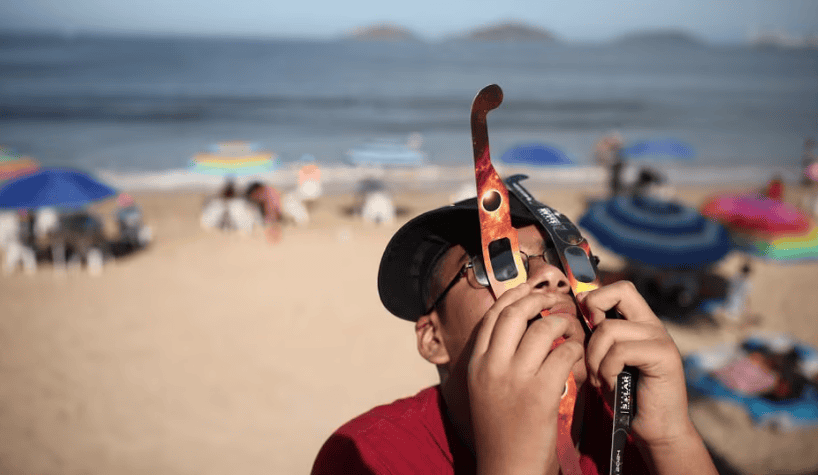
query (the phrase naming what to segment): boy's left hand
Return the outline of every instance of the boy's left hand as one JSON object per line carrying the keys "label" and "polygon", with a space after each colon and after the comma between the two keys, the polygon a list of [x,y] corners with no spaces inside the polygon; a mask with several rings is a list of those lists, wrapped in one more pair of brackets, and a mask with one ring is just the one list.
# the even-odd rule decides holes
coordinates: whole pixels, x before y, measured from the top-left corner
{"label": "boy's left hand", "polygon": [[[617,376],[626,365],[636,367],[640,372],[636,392],[636,414],[631,426],[632,432],[650,448],[668,446],[683,440],[695,432],[688,415],[688,405],[686,387],[680,353],[661,321],[656,316],[631,282],[621,281],[578,296],[578,301],[587,309],[589,318],[596,324],[596,328],[589,340],[586,350],[586,362],[589,372],[589,382],[598,387],[602,384],[605,391],[609,394],[615,389]],[[613,307],[625,318],[620,320],[606,319],[605,312]]]}

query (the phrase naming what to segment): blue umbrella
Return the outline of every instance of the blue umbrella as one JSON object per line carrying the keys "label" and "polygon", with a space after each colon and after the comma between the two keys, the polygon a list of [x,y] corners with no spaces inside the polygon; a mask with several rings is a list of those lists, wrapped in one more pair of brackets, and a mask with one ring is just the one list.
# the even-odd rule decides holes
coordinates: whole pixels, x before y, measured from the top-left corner
{"label": "blue umbrella", "polygon": [[535,143],[513,147],[505,152],[500,158],[501,162],[508,164],[530,165],[537,166],[560,166],[573,164],[573,161],[563,152],[555,147],[548,145]]}
{"label": "blue umbrella", "polygon": [[0,209],[31,209],[50,206],[69,207],[81,207],[91,202],[99,200],[115,195],[117,191],[109,186],[98,181],[87,174],[76,170],[56,168],[45,168],[31,174],[7,182],[0,189]]}
{"label": "blue umbrella", "polygon": [[659,139],[661,140],[643,141],[632,144],[622,150],[623,157],[633,159],[646,159],[650,158],[661,159],[691,159],[695,156],[695,152],[690,145],[675,139]]}
{"label": "blue umbrella", "polygon": [[650,197],[617,196],[608,200],[593,202],[578,223],[593,235],[601,245],[626,258],[647,265],[671,269],[696,269],[718,261],[732,249],[732,242],[727,230],[721,225],[704,217],[696,210],[678,203],[658,200]]}

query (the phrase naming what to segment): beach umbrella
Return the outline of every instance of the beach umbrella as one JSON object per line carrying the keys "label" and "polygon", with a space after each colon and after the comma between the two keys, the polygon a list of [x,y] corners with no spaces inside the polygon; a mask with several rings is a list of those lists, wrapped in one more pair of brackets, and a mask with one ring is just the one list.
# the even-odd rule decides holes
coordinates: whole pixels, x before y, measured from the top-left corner
{"label": "beach umbrella", "polygon": [[244,176],[267,172],[274,170],[279,166],[279,158],[270,151],[260,150],[256,144],[239,141],[233,142],[221,142],[210,147],[208,151],[197,154],[190,160],[190,169],[198,173],[221,176]]}
{"label": "beach umbrella", "polygon": [[58,168],[43,168],[31,174],[8,181],[0,187],[0,209],[30,209],[53,206],[62,207],[79,207],[114,195],[118,192],[113,188],[78,170]]}
{"label": "beach umbrella", "polygon": [[500,161],[507,164],[538,166],[561,166],[574,164],[573,162],[564,152],[553,146],[544,144],[536,144],[521,145],[509,149],[500,157]]}
{"label": "beach umbrella", "polygon": [[818,258],[818,230],[810,217],[791,204],[757,194],[745,193],[743,194],[717,194],[705,201],[701,208],[703,214],[721,222],[732,232],[734,240],[741,249],[753,255],[779,261],[809,260]]}
{"label": "beach umbrella", "polygon": [[10,179],[29,174],[39,169],[39,163],[31,157],[24,156],[0,145],[0,183]]}
{"label": "beach umbrella", "polygon": [[814,226],[806,232],[794,235],[788,235],[770,239],[760,239],[752,240],[744,245],[743,249],[749,253],[757,256],[773,260],[792,262],[818,259],[818,227]]}
{"label": "beach umbrella", "polygon": [[704,217],[695,209],[676,202],[665,201],[645,196],[618,196],[613,198],[592,203],[579,222],[604,247],[632,261],[651,266],[670,269],[691,270],[703,267],[719,260],[731,250],[732,244],[728,231],[721,225]]}
{"label": "beach umbrella", "polygon": [[758,194],[748,193],[726,193],[715,195],[707,199],[701,208],[702,214],[723,223],[731,230],[757,237],[774,238],[784,236],[801,234],[807,232],[811,226],[809,217],[793,205]]}
{"label": "beach umbrella", "polygon": [[660,139],[658,140],[641,141],[629,145],[620,151],[625,158],[634,160],[647,159],[689,160],[695,157],[695,152],[691,145],[675,139]]}

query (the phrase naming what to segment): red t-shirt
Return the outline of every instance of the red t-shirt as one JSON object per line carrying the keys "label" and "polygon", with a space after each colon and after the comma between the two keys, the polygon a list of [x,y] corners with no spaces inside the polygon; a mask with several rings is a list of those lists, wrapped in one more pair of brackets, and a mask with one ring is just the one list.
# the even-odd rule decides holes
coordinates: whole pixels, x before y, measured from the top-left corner
{"label": "red t-shirt", "polygon": [[[358,474],[471,474],[476,472],[475,457],[457,436],[447,418],[442,416],[443,402],[438,385],[423,390],[414,396],[375,408],[343,425],[327,440],[319,452],[312,469],[312,475]],[[594,390],[589,395],[584,416],[583,440],[580,444],[580,464],[584,475],[595,475],[608,472],[612,421],[610,410],[603,406]],[[633,444],[629,444],[625,451],[626,473],[641,474],[650,473]]]}

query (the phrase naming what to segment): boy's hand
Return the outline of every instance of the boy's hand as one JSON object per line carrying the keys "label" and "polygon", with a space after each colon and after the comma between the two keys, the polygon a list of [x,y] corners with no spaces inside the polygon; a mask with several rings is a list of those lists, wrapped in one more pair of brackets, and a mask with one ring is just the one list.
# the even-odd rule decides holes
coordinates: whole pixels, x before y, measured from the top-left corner
{"label": "boy's hand", "polygon": [[[581,360],[584,350],[582,344],[583,334],[575,315],[575,305],[567,294],[532,292],[531,285],[523,284],[504,293],[488,310],[477,333],[468,373],[469,397],[479,473],[557,473],[556,443],[559,402],[571,369]],[[554,314],[528,322],[545,309],[552,309]],[[552,351],[553,341],[566,335],[567,341]]]}
{"label": "boy's hand", "polygon": [[[677,348],[664,326],[632,284],[627,281],[621,281],[580,295],[577,300],[589,311],[589,316],[597,326],[586,347],[586,361],[589,372],[589,383],[602,388],[610,394],[616,387],[616,378],[626,365],[637,367],[640,373],[636,390],[636,415],[630,428],[651,449],[671,446],[690,437],[698,437],[688,416],[687,394],[681,357]],[[621,320],[605,319],[605,311],[614,308],[625,318]]]}

